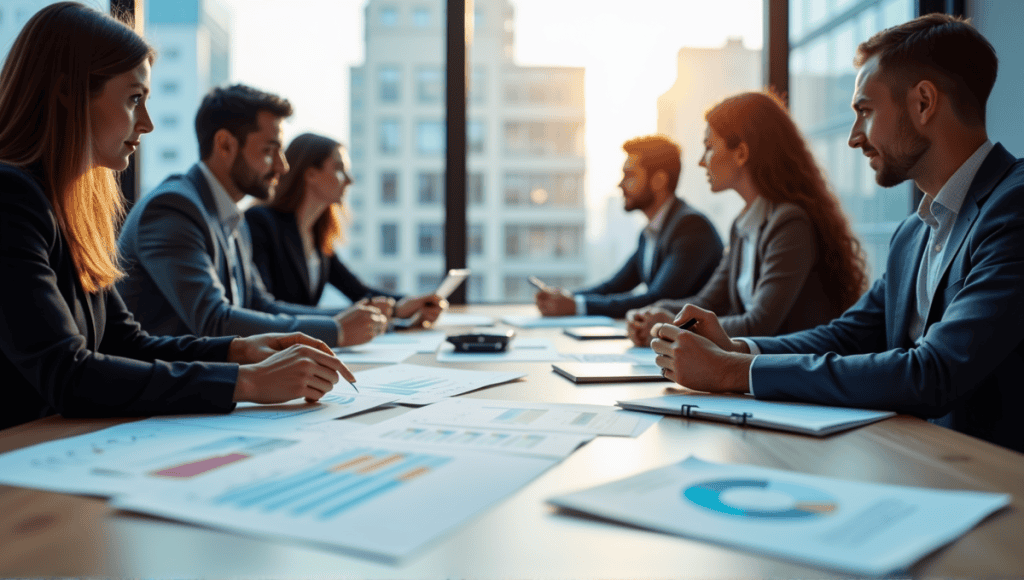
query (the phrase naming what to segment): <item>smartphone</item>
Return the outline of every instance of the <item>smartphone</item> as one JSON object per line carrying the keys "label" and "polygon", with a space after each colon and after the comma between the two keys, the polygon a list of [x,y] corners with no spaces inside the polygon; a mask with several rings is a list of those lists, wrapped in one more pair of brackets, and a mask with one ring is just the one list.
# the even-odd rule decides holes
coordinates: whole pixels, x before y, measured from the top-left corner
{"label": "smartphone", "polygon": [[532,275],[528,277],[528,282],[539,290],[542,291],[549,291],[550,287],[538,278]]}

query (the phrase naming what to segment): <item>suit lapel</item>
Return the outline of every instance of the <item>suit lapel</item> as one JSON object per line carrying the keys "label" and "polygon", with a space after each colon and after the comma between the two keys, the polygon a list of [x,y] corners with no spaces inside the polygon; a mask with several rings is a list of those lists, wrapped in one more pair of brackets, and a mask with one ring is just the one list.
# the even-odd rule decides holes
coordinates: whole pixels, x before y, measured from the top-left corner
{"label": "suit lapel", "polygon": [[186,174],[186,178],[193,188],[201,202],[214,238],[219,246],[220,254],[223,258],[217,266],[221,280],[229,299],[233,303],[237,302],[237,298],[232,290],[231,280],[233,276],[231,270],[231,261],[239,258],[229,255],[231,247],[220,221],[215,201],[205,175],[196,163]]}
{"label": "suit lapel", "polygon": [[914,214],[908,218],[907,228],[913,228],[905,234],[906,243],[893,244],[893,248],[906,248],[890,260],[886,276],[895,285],[895,292],[890,295],[895,297],[894,306],[894,323],[890,328],[889,345],[894,348],[907,345],[911,317],[916,308],[916,282],[929,232],[929,227]]}
{"label": "suit lapel", "polygon": [[[641,271],[642,277],[646,284],[650,282],[658,268],[663,257],[664,247],[671,238],[671,234],[679,220],[681,220],[685,211],[685,203],[677,197],[673,197],[670,202],[666,218],[663,223],[657,239],[653,252],[649,274],[645,277],[643,271]],[[646,240],[646,236],[641,235],[642,241]]]}
{"label": "suit lapel", "polygon": [[307,259],[304,253],[301,237],[296,220],[296,213],[279,213],[275,211],[275,215],[279,220],[284,238],[284,248],[288,256],[286,261],[292,265],[293,274],[299,278],[302,287],[306,289],[307,296],[311,301],[313,294],[313,290],[311,286]]}

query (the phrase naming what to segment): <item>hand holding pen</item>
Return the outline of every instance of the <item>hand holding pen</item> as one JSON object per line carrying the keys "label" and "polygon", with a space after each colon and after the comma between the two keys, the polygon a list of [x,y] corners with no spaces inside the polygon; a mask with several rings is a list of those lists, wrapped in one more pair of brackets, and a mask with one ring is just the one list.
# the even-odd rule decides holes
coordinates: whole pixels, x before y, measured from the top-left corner
{"label": "hand holding pen", "polygon": [[662,369],[665,377],[689,388],[713,392],[747,392],[750,365],[753,358],[744,342],[731,339],[725,332],[714,313],[689,304],[678,314],[673,324],[660,323],[653,326],[651,347],[657,355],[655,361]]}

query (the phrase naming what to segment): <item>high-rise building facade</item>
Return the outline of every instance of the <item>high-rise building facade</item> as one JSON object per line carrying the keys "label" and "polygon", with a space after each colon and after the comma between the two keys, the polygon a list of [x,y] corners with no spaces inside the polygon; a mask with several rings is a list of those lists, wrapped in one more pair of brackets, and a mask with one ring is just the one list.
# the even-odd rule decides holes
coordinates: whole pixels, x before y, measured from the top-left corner
{"label": "high-rise building facade", "polygon": [[[468,265],[472,272],[466,294],[471,302],[530,300],[534,291],[525,278],[532,273],[554,284],[577,288],[584,280],[584,74],[582,67],[522,67],[514,64],[514,13],[508,0],[476,0],[467,115],[468,180],[467,239]],[[433,291],[444,269],[445,65],[445,3],[423,0],[370,0],[365,7],[365,63],[351,69],[350,147],[355,180],[348,199],[354,217],[348,229],[349,241],[341,251],[345,261],[371,285],[407,294]]]}
{"label": "high-rise building facade", "polygon": [[230,11],[216,0],[147,0],[145,10],[147,39],[158,50],[158,65],[153,67],[148,108],[155,130],[145,138],[142,149],[140,193],[145,196],[168,175],[185,171],[199,159],[194,123],[196,111],[203,97],[212,87],[226,83],[229,77],[230,35]]}
{"label": "high-rise building facade", "polygon": [[683,47],[677,53],[677,77],[672,87],[658,98],[658,132],[673,138],[683,149],[683,171],[676,193],[708,215],[724,239],[728,239],[729,227],[743,206],[743,200],[734,192],[711,193],[705,172],[698,164],[704,151],[703,145],[706,125],[704,114],[712,106],[726,97],[744,91],[759,90],[761,81],[761,51],[745,48],[741,38],[730,38],[722,48],[703,48]]}

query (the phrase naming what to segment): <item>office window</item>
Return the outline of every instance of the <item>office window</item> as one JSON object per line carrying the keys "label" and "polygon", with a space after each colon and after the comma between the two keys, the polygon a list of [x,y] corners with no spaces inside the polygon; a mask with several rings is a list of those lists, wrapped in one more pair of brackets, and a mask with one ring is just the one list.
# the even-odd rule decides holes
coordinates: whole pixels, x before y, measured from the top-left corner
{"label": "office window", "polygon": [[481,30],[485,25],[485,13],[483,9],[478,8],[474,10],[474,21],[473,25],[475,30]]}
{"label": "office window", "polygon": [[470,256],[482,256],[484,253],[484,228],[483,224],[470,224],[468,229],[467,244],[467,250]]}
{"label": "office window", "polygon": [[400,122],[396,119],[385,119],[380,121],[379,128],[379,153],[387,155],[395,155],[399,153],[401,140],[400,135]]}
{"label": "office window", "polygon": [[418,254],[422,256],[427,255],[441,255],[444,250],[443,226],[439,224],[418,224]]}
{"label": "office window", "polygon": [[486,135],[486,126],[484,122],[479,120],[472,120],[467,123],[467,148],[469,154],[483,154],[485,149]]}
{"label": "office window", "polygon": [[417,276],[417,294],[428,294],[434,292],[442,281],[442,276],[437,273],[422,273]]}
{"label": "office window", "polygon": [[439,155],[443,153],[445,149],[445,127],[443,121],[421,121],[417,123],[416,139],[417,147],[417,152],[422,155]]}
{"label": "office window", "polygon": [[399,103],[400,97],[401,71],[399,67],[388,65],[380,68],[378,72],[379,92],[379,98],[381,103]]}
{"label": "office window", "polygon": [[435,172],[419,172],[417,182],[418,201],[420,205],[437,205],[442,202],[443,190],[443,173]]}
{"label": "office window", "polygon": [[398,201],[398,173],[395,171],[383,171],[381,174],[381,194],[380,198],[382,204],[389,205],[395,205]]}
{"label": "office window", "polygon": [[485,276],[481,274],[471,274],[465,283],[466,285],[467,301],[471,303],[475,303],[484,302],[486,295]]}
{"label": "office window", "polygon": [[468,200],[471,205],[482,205],[485,203],[484,188],[484,175],[478,172],[474,172],[467,175],[468,181],[467,187],[468,189]]}
{"label": "office window", "polygon": [[469,95],[470,102],[474,104],[483,104],[486,102],[487,72],[486,67],[482,65],[473,66],[470,78]]}
{"label": "office window", "polygon": [[431,22],[430,13],[430,9],[426,7],[415,7],[413,13],[413,26],[420,28],[425,28],[430,26]]}
{"label": "office window", "polygon": [[554,173],[506,173],[505,178],[505,205],[510,206],[539,206],[548,205],[560,207],[583,207],[582,190],[582,174]]}
{"label": "office window", "polygon": [[398,252],[398,225],[394,223],[385,223],[381,225],[381,241],[380,252],[382,256],[397,256]]}
{"label": "office window", "polygon": [[381,6],[379,14],[379,18],[380,24],[384,27],[392,28],[398,26],[398,9],[394,6]]}
{"label": "office window", "polygon": [[445,81],[441,68],[430,66],[421,66],[416,71],[417,98],[420,103],[429,104],[440,103],[444,100]]}
{"label": "office window", "polygon": [[560,261],[578,258],[581,254],[583,243],[583,225],[552,225],[530,224],[513,224],[505,226],[505,256],[509,258],[543,259]]}
{"label": "office window", "polygon": [[523,156],[582,156],[584,151],[583,146],[583,123],[575,121],[512,121],[505,123],[505,152],[510,155]]}
{"label": "office window", "polygon": [[397,274],[386,273],[377,275],[377,286],[381,289],[390,293],[397,293],[398,289],[398,284],[399,278]]}

